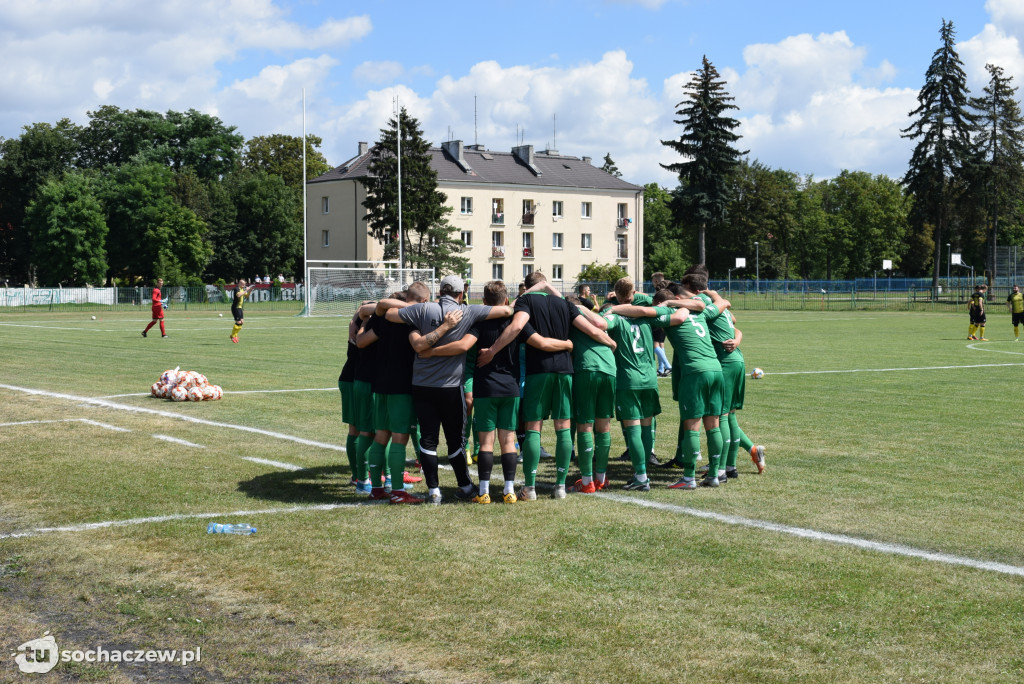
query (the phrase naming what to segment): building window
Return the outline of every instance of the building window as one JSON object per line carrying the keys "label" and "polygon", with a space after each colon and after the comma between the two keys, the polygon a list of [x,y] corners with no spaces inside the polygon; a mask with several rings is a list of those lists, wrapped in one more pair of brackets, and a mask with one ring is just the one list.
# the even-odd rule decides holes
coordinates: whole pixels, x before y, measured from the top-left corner
{"label": "building window", "polygon": [[494,198],[492,201],[492,224],[504,224],[504,204],[502,198]]}
{"label": "building window", "polygon": [[557,264],[552,266],[552,281],[563,281],[563,265]]}
{"label": "building window", "polygon": [[322,247],[329,247],[330,244],[329,239],[329,230],[322,230]]}
{"label": "building window", "polygon": [[523,219],[522,221],[523,225],[534,225],[534,219],[536,208],[532,199],[524,199],[522,203],[523,211]]}
{"label": "building window", "polygon": [[592,202],[581,202],[581,218],[592,218]]}
{"label": "building window", "polygon": [[472,264],[468,264],[466,267],[465,272],[465,277],[468,282],[472,277],[473,272],[473,268]]}
{"label": "building window", "polygon": [[592,250],[592,234],[588,233],[583,233],[581,236],[581,250]]}
{"label": "building window", "polygon": [[505,257],[504,239],[503,231],[492,231],[492,258],[501,258]]}
{"label": "building window", "polygon": [[617,251],[617,259],[628,259],[627,236],[625,235],[616,235]]}
{"label": "building window", "polygon": [[563,201],[552,201],[552,214],[553,218],[561,218],[563,215]]}
{"label": "building window", "polygon": [[465,244],[467,248],[473,247],[473,235],[472,231],[465,230],[461,232],[461,239]]}
{"label": "building window", "polygon": [[630,220],[628,217],[627,209],[628,205],[625,203],[618,203],[617,208],[617,219],[616,223],[618,227],[628,227]]}
{"label": "building window", "polygon": [[322,210],[322,214],[329,214],[329,197],[324,196],[321,198]]}
{"label": "building window", "polygon": [[522,233],[523,251],[523,258],[531,258],[535,256],[532,243],[533,233],[531,232]]}
{"label": "building window", "polygon": [[503,264],[497,263],[492,265],[492,280],[504,280],[503,269]]}
{"label": "building window", "polygon": [[533,264],[524,264],[522,268],[523,276],[524,279],[528,277],[533,271]]}
{"label": "building window", "polygon": [[559,250],[563,248],[563,233],[552,233],[552,248]]}
{"label": "building window", "polygon": [[473,211],[473,204],[472,197],[466,197],[461,197],[460,212],[463,215],[472,215]]}

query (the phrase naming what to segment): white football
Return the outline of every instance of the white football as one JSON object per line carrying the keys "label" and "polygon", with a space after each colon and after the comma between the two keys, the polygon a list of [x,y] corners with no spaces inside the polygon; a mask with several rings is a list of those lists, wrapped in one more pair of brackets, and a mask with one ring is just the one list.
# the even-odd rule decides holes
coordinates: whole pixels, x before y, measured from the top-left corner
{"label": "white football", "polygon": [[195,382],[195,386],[199,387],[203,387],[209,384],[208,379],[204,374],[193,371]]}
{"label": "white football", "polygon": [[212,388],[214,391],[214,395],[213,400],[220,400],[223,396],[223,392],[222,388],[218,385],[213,385]]}
{"label": "white football", "polygon": [[188,398],[188,393],[186,389],[180,386],[175,386],[170,392],[168,398],[176,402],[186,401]]}
{"label": "white football", "polygon": [[764,371],[760,368],[755,368],[751,372],[751,377],[754,379],[760,379],[764,377]]}
{"label": "white football", "polygon": [[219,317],[223,317],[223,314],[221,313],[218,314]]}
{"label": "white football", "polygon": [[198,402],[203,401],[204,397],[202,389],[198,387],[193,387],[188,390],[188,401]]}
{"label": "white football", "polygon": [[161,383],[154,383],[151,387],[151,396],[156,397],[160,397],[162,393],[163,389]]}
{"label": "white football", "polygon": [[91,317],[92,320],[96,320],[96,316],[94,315],[92,316]]}
{"label": "white football", "polygon": [[201,388],[203,395],[203,400],[213,400],[216,394],[212,385],[206,385]]}

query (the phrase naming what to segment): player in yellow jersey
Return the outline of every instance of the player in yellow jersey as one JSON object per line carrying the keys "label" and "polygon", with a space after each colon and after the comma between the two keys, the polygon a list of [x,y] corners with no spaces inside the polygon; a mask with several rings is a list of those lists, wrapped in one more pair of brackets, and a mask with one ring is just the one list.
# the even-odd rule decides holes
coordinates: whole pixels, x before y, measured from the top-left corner
{"label": "player in yellow jersey", "polygon": [[974,293],[971,295],[968,306],[970,321],[968,340],[976,340],[987,341],[984,335],[987,318],[984,305],[987,286],[983,285],[976,285]]}
{"label": "player in yellow jersey", "polygon": [[246,279],[237,279],[231,307],[232,315],[235,321],[230,338],[233,343],[239,343],[238,335],[244,322],[243,317],[243,309],[245,301],[255,286],[255,283],[246,288]]}
{"label": "player in yellow jersey", "polygon": [[1012,323],[1014,327],[1014,334],[1015,342],[1019,340],[1019,327],[1024,321],[1024,294],[1021,293],[1018,285],[1014,284],[1011,292],[1007,299],[1007,306],[1012,318]]}

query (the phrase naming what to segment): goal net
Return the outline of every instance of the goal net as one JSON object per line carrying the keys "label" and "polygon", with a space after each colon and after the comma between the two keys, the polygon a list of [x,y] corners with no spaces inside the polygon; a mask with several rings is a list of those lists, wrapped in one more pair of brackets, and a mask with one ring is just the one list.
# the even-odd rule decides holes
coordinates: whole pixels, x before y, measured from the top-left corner
{"label": "goal net", "polygon": [[308,272],[309,298],[307,316],[351,316],[364,300],[377,300],[407,288],[412,282],[421,281],[430,289],[432,298],[436,293],[435,274],[434,269],[411,269],[367,264],[366,266],[341,267],[309,267]]}

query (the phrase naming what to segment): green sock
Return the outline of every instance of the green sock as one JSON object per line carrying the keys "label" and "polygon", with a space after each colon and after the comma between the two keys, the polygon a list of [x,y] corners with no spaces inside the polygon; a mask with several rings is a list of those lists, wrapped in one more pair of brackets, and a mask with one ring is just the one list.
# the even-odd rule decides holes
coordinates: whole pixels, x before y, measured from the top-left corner
{"label": "green sock", "polygon": [[405,465],[406,453],[406,445],[397,444],[393,440],[388,447],[387,456],[388,464],[393,475],[393,481],[392,486],[393,490],[398,490],[404,487],[403,477]]}
{"label": "green sock", "polygon": [[654,429],[653,425],[645,426],[641,425],[641,439],[645,456],[645,463],[648,456],[653,452],[654,440]]}
{"label": "green sock", "polygon": [[362,482],[368,478],[367,465],[367,453],[373,441],[373,436],[358,435],[356,449],[357,458],[358,474],[357,479]]}
{"label": "green sock", "polygon": [[368,450],[369,473],[372,487],[383,487],[382,471],[385,465],[386,459],[386,445],[373,441]]}
{"label": "green sock", "polygon": [[605,473],[607,472],[610,455],[611,441],[611,437],[610,432],[598,432],[594,433],[594,471],[600,473]]}
{"label": "green sock", "polygon": [[[731,414],[727,414],[720,417],[720,431],[722,439],[722,453],[721,460],[722,466],[726,469],[735,468],[735,455],[732,451],[731,428],[728,420]],[[729,462],[729,454],[732,453],[732,463]]]}
{"label": "green sock", "polygon": [[691,478],[695,476],[696,465],[697,459],[700,454],[700,434],[699,430],[686,430],[684,438],[685,443],[682,460],[684,477]]}
{"label": "green sock", "polygon": [[656,442],[657,420],[656,416],[652,418],[651,433],[651,452],[653,452]]}
{"label": "green sock", "polygon": [[556,451],[555,455],[556,467],[556,485],[564,485],[567,477],[571,458],[572,446],[572,442],[569,428],[564,428],[555,432],[556,438]]}
{"label": "green sock", "polygon": [[349,462],[352,478],[358,480],[357,453],[357,439],[358,435],[350,435],[347,436],[346,443],[346,454]]}
{"label": "green sock", "polygon": [[740,428],[735,414],[731,414],[730,419],[730,427],[731,437],[734,441],[738,439],[739,448],[741,447],[748,452],[754,445],[752,441],[747,437],[741,428]]}
{"label": "green sock", "polygon": [[540,431],[526,430],[524,442],[521,446],[521,451],[523,459],[523,466],[525,486],[531,487],[535,486],[537,469],[540,461]]}
{"label": "green sock", "polygon": [[588,477],[592,477],[593,473],[595,442],[595,437],[593,431],[579,431],[577,434],[577,459],[580,472],[582,476]]}
{"label": "green sock", "polygon": [[721,457],[723,442],[720,428],[717,427],[706,431],[708,446],[709,465],[708,476],[717,477],[721,461]]}
{"label": "green sock", "polygon": [[623,425],[622,429],[626,444],[629,451],[633,468],[635,474],[646,474],[646,465],[647,457],[644,451],[644,447],[641,435],[641,426],[637,425],[627,426]]}

